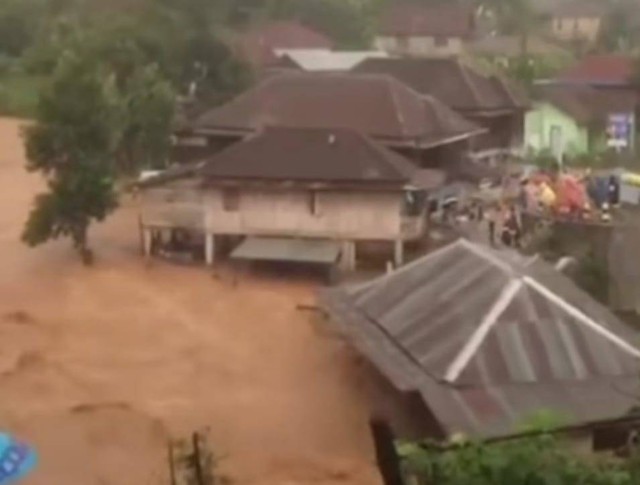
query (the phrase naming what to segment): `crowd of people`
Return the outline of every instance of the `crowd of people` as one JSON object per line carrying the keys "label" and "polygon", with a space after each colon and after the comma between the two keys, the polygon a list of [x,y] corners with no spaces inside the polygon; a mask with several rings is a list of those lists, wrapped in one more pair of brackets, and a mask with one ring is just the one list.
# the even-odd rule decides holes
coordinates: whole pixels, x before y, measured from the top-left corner
{"label": "crowd of people", "polygon": [[517,197],[519,206],[525,212],[537,215],[558,218],[568,218],[586,221],[599,221],[607,222],[611,221],[611,208],[617,206],[620,201],[620,178],[612,174],[593,174],[589,170],[583,171],[560,171],[552,173],[541,171],[534,172],[521,180]]}
{"label": "crowd of people", "polygon": [[621,177],[610,174],[594,174],[589,171],[564,171],[546,172],[539,169],[527,174],[521,174],[505,177],[501,186],[491,197],[471,197],[463,203],[456,200],[450,204],[444,203],[442,216],[445,224],[457,224],[461,221],[470,221],[486,228],[489,245],[520,248],[522,244],[523,234],[523,215],[546,219],[567,219],[579,222],[602,222],[606,223],[611,221],[611,209],[620,204]]}

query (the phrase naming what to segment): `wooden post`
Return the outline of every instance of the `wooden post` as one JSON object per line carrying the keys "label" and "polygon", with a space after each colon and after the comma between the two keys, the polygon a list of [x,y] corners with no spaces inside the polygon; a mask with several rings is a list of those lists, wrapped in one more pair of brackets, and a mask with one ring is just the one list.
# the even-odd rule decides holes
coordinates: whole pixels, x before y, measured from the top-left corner
{"label": "wooden post", "polygon": [[370,420],[370,427],[374,443],[377,465],[383,480],[384,485],[404,485],[399,458],[396,451],[394,443],[394,436],[388,424],[380,419],[374,418]]}
{"label": "wooden post", "polygon": [[208,266],[213,266],[215,259],[215,235],[212,233],[207,233],[205,239],[205,261]]}
{"label": "wooden post", "polygon": [[152,229],[143,226],[142,229],[143,249],[144,255],[147,259],[151,257],[152,249],[153,236]]}
{"label": "wooden post", "polygon": [[397,268],[404,264],[404,243],[401,239],[397,239],[394,244],[394,263]]}
{"label": "wooden post", "polygon": [[356,244],[353,240],[350,244],[350,269],[351,271],[355,271],[357,267],[357,261]]}
{"label": "wooden post", "polygon": [[143,257],[145,254],[145,245],[144,232],[144,228],[143,224],[142,217],[140,214],[138,217],[139,240],[140,253]]}
{"label": "wooden post", "polygon": [[341,265],[344,271],[351,271],[355,270],[356,266],[356,253],[355,242],[351,241],[345,241],[342,243],[341,260]]}

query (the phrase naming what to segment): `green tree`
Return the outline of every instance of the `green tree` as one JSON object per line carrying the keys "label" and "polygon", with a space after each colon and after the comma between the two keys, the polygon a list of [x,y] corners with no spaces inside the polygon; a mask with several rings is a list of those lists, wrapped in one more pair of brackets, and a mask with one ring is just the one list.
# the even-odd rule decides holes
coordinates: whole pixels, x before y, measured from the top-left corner
{"label": "green tree", "polygon": [[116,159],[118,163],[118,169],[120,173],[132,174],[141,168],[165,168],[170,144],[170,134],[175,105],[174,91],[169,82],[160,75],[156,66],[152,65],[137,70],[131,76],[123,87],[120,94],[124,102],[124,122],[122,128],[123,132]]}
{"label": "green tree", "polygon": [[12,57],[19,57],[31,44],[34,40],[43,19],[42,12],[44,9],[44,2],[41,0],[3,0],[0,4],[0,54]]}
{"label": "green tree", "polygon": [[370,48],[375,20],[371,17],[373,13],[369,3],[341,0],[267,0],[266,5],[266,12],[269,17],[279,19],[296,19],[333,39],[339,48]]}
{"label": "green tree", "polygon": [[596,49],[605,52],[612,52],[631,53],[636,51],[640,46],[640,25],[638,21],[637,10],[637,4],[631,0],[617,0],[612,2],[604,19],[596,47]]}
{"label": "green tree", "polygon": [[114,39],[99,32],[79,32],[69,42],[46,90],[42,93],[39,103],[36,124],[26,130],[26,144],[29,170],[42,172],[47,178],[48,192],[37,197],[23,234],[23,240],[31,247],[59,237],[69,237],[86,262],[92,258],[87,242],[87,233],[91,222],[103,220],[117,205],[115,181],[118,176],[132,173],[143,167],[165,165],[171,125],[175,103],[172,86],[161,74],[157,64],[148,63],[146,53],[127,37]]}
{"label": "green tree", "polygon": [[494,22],[498,31],[503,34],[520,36],[520,48],[521,56],[525,59],[529,57],[529,40],[531,36],[540,31],[546,19],[534,6],[534,0],[481,0],[480,4],[485,11],[489,12],[494,19]]}
{"label": "green tree", "polygon": [[112,159],[119,141],[118,123],[121,111],[114,79],[104,70],[96,69],[94,63],[70,53],[62,59],[47,90],[42,93],[38,109],[38,122],[26,129],[27,170],[43,172],[47,181],[48,192],[38,195],[25,227],[22,237],[26,244],[33,246],[61,237],[69,237],[85,262],[90,262],[91,258],[87,235],[91,221],[102,221],[117,206]]}
{"label": "green tree", "polygon": [[84,15],[73,15],[74,9],[68,6],[60,10],[48,23],[26,56],[26,64],[28,71],[47,76],[56,65],[57,60],[64,51],[76,48],[79,42],[88,43],[96,50],[96,54],[113,63],[117,63],[125,75],[139,65],[157,64],[160,75],[169,79],[176,93],[188,94],[195,84],[196,92],[208,102],[224,101],[246,87],[250,81],[249,68],[237,58],[221,38],[228,20],[231,0],[160,0],[144,3],[140,0],[135,0],[136,8],[125,14],[118,10],[89,15],[91,8],[84,7]]}

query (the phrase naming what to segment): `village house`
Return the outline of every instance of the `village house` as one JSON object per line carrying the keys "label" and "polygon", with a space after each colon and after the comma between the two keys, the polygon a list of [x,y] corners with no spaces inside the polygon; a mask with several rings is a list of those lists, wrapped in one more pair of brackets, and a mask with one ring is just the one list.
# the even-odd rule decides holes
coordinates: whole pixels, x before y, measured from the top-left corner
{"label": "village house", "polygon": [[610,117],[628,110],[634,103],[635,97],[630,93],[611,93],[597,90],[588,86],[577,86],[545,83],[536,86],[532,110],[527,113],[525,124],[526,149],[531,152],[548,151],[560,159],[566,156],[572,157],[592,152],[600,152],[608,148],[607,124]]}
{"label": "village house", "polygon": [[146,255],[155,252],[155,244],[166,232],[187,231],[196,242],[203,237],[205,261],[211,265],[218,254],[226,252],[234,259],[293,261],[330,265],[338,262],[347,270],[355,269],[357,244],[364,241],[389,242],[390,258],[397,266],[403,263],[404,243],[423,237],[426,230],[426,211],[428,191],[441,187],[446,177],[440,171],[419,169],[403,157],[355,131],[343,129],[268,127],[204,161],[172,169],[141,184],[141,224]]}
{"label": "village house", "polygon": [[389,389],[375,401],[373,412],[391,423],[399,437],[436,439],[446,442],[458,434],[477,439],[502,437],[516,434],[541,412],[554,413],[567,426],[623,417],[637,405],[640,350],[634,346],[638,336],[607,309],[576,286],[569,278],[537,258],[526,258],[515,253],[495,251],[485,246],[459,240],[392,273],[367,282],[325,290],[320,295],[321,306],[344,334],[345,338],[369,361],[389,385]]}
{"label": "village house", "polygon": [[297,21],[272,21],[274,22],[258,23],[254,24],[244,31],[237,33],[231,41],[232,49],[256,71],[260,72],[271,67],[279,62],[278,50],[282,49],[293,50],[306,50],[311,49],[330,50],[334,47],[334,43],[329,37],[310,28]]}
{"label": "village house", "polygon": [[453,2],[442,2],[430,5],[410,2],[391,2],[389,8],[383,13],[375,40],[375,47],[392,55],[399,56],[425,57],[458,55],[463,53],[465,43],[474,37],[476,29],[476,19],[475,10],[472,5],[457,4]]}
{"label": "village house", "polygon": [[597,0],[572,0],[568,1],[558,1],[549,6],[543,12],[548,19],[548,29],[551,35],[557,39],[566,42],[583,42],[589,44],[594,43],[600,34],[608,8],[605,1]]}
{"label": "village house", "polygon": [[459,170],[471,140],[484,132],[484,129],[465,119],[432,96],[419,94],[391,76],[376,74],[345,74],[289,72],[266,79],[227,104],[206,112],[190,125],[189,132],[182,135],[204,140],[203,152],[218,150],[268,126],[311,128],[346,128],[359,132],[404,155],[420,166],[445,170],[453,177]]}
{"label": "village house", "polygon": [[[467,44],[466,49],[467,53],[476,57],[487,60],[496,65],[504,67],[508,66],[510,62],[520,60],[523,54],[524,47],[522,36],[516,35],[487,35],[477,39]],[[547,62],[556,63],[565,63],[571,59],[571,53],[556,42],[551,42],[543,37],[536,35],[530,35],[526,40],[526,54],[535,58],[543,59]]]}
{"label": "village house", "polygon": [[493,162],[520,152],[523,146],[524,115],[529,106],[529,102],[525,94],[515,85],[497,76],[484,75],[457,59],[391,59],[369,59],[354,68],[356,73],[386,74],[392,76],[410,87],[421,95],[435,97],[461,115],[486,130],[485,134],[474,138],[468,148],[474,159]]}
{"label": "village house", "polygon": [[634,77],[634,60],[630,56],[610,54],[588,56],[559,74],[552,82],[556,84],[570,86],[587,86],[605,94],[610,103],[620,107],[620,111],[610,114],[607,123],[607,130],[610,141],[612,147],[625,152],[634,152],[635,137],[636,111],[638,107],[638,92]]}
{"label": "village house", "polygon": [[598,89],[621,90],[633,90],[634,60],[631,56],[617,54],[599,54],[587,56],[570,66],[555,77],[556,81],[568,84],[587,85]]}

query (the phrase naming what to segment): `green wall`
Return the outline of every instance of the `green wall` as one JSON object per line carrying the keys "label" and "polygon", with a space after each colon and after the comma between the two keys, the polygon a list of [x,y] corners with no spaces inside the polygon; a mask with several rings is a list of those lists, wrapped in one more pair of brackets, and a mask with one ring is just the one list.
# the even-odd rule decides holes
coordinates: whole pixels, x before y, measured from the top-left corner
{"label": "green wall", "polygon": [[545,102],[534,103],[531,111],[528,112],[525,118],[525,146],[536,151],[552,148],[551,136],[552,126],[559,126],[561,131],[564,149],[564,154],[571,156],[585,153],[589,151],[589,137],[587,128],[579,125],[574,119],[562,111],[550,104]]}

